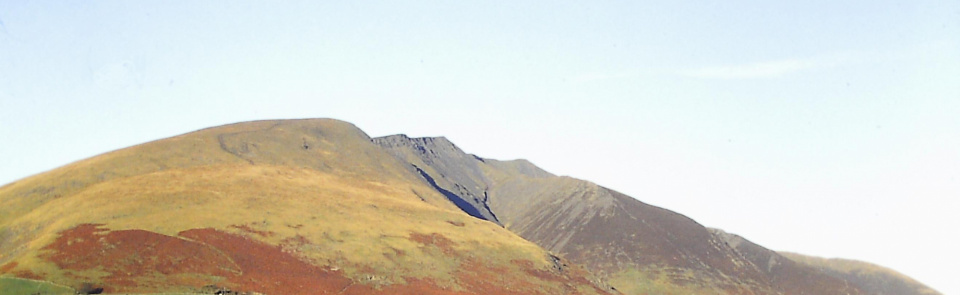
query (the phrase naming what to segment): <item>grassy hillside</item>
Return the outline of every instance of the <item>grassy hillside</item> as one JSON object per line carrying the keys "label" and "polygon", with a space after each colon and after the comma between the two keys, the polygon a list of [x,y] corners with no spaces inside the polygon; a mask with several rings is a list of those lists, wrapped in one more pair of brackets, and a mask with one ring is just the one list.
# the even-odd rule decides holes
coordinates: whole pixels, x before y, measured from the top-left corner
{"label": "grassy hillside", "polygon": [[73,288],[57,285],[47,282],[11,277],[0,277],[0,293],[7,294],[29,294],[55,295],[67,294],[72,295],[76,292]]}
{"label": "grassy hillside", "polygon": [[587,294],[603,292],[592,284],[587,273],[575,266],[565,267],[546,251],[495,224],[467,216],[394,157],[370,142],[370,138],[350,124],[333,120],[255,121],[207,129],[104,154],[0,187],[0,274],[76,287],[85,282],[103,287],[106,292],[193,292],[207,285],[274,294],[376,293],[447,294]]}
{"label": "grassy hillside", "polygon": [[792,260],[818,269],[830,275],[844,279],[855,284],[869,295],[939,295],[940,293],[911,278],[896,271],[877,265],[865,262],[843,259],[829,259],[803,255],[794,253],[782,252],[780,254]]}

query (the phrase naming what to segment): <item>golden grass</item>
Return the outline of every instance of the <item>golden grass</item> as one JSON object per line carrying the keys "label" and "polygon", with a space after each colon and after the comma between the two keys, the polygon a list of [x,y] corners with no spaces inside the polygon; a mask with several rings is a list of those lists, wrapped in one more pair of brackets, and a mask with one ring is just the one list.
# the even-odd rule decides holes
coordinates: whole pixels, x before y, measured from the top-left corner
{"label": "golden grass", "polygon": [[[302,236],[312,244],[295,251],[309,259],[343,269],[347,275],[361,276],[366,268],[356,268],[351,266],[362,265],[374,270],[377,276],[388,277],[398,273],[414,277],[441,277],[453,272],[456,264],[448,262],[437,249],[421,249],[419,244],[409,240],[410,233],[438,233],[456,242],[455,250],[493,257],[504,257],[503,262],[512,259],[540,260],[546,265],[545,252],[534,245],[491,223],[473,218],[459,212],[438,208],[422,201],[412,193],[410,185],[365,182],[300,168],[269,166],[236,165],[169,170],[96,184],[72,196],[51,200],[11,223],[11,228],[24,228],[37,224],[46,224],[26,245],[28,253],[38,253],[57,236],[57,232],[85,223],[101,223],[112,230],[143,229],[173,236],[181,231],[196,228],[229,228],[234,225],[245,225],[257,231],[274,232],[273,236],[253,236],[271,244],[280,244],[287,238]],[[33,255],[19,258],[20,267],[47,273],[60,272],[55,267]],[[416,265],[430,265],[432,268],[420,268]],[[450,223],[463,223],[463,228]],[[402,281],[401,277],[390,278]]]}
{"label": "golden grass", "polygon": [[[402,283],[406,278],[429,278],[442,285],[459,288],[453,276],[462,261],[438,247],[410,241],[411,234],[439,234],[453,242],[452,249],[505,269],[520,271],[511,261],[527,260],[546,270],[550,264],[546,251],[495,224],[469,217],[406,169],[404,164],[370,143],[369,139],[352,125],[332,120],[300,120],[296,121],[266,121],[232,125],[199,131],[104,154],[0,187],[0,237],[12,237],[0,242],[0,264],[16,260],[16,270],[27,270],[56,282],[75,283],[78,278],[98,278],[108,274],[94,269],[70,274],[42,258],[43,248],[57,238],[59,232],[87,223],[100,224],[111,230],[142,229],[172,236],[182,231],[197,228],[214,228],[240,233],[274,245],[285,245],[285,249],[315,264],[339,270],[348,277],[361,281],[373,278],[384,283]],[[553,282],[542,282],[547,289],[560,288]]]}
{"label": "golden grass", "polygon": [[[334,120],[314,119],[316,120],[262,121],[229,125],[194,132],[115,151],[80,161],[0,187],[0,225],[26,212],[30,211],[49,200],[74,194],[94,184],[118,178],[147,174],[164,170],[223,165],[273,165],[305,168],[362,180],[382,181],[417,182],[419,177],[404,169],[405,165],[370,142],[368,137],[350,124]],[[425,200],[439,208],[457,209],[440,195]],[[310,149],[303,149],[304,142],[309,145]],[[424,186],[421,191],[431,190]]]}

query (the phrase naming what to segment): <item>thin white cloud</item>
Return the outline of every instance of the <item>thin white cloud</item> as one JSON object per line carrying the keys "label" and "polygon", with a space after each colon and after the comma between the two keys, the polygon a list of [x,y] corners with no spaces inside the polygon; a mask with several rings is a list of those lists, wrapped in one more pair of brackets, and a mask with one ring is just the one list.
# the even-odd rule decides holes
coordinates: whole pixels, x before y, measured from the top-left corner
{"label": "thin white cloud", "polygon": [[774,78],[793,73],[822,66],[820,63],[811,60],[791,59],[781,60],[737,65],[715,66],[705,67],[689,70],[681,71],[680,74],[686,76],[700,78],[723,79],[753,79]]}
{"label": "thin white cloud", "polygon": [[625,79],[630,77],[632,74],[623,72],[616,73],[589,73],[574,77],[571,80],[576,83],[583,83],[610,80]]}

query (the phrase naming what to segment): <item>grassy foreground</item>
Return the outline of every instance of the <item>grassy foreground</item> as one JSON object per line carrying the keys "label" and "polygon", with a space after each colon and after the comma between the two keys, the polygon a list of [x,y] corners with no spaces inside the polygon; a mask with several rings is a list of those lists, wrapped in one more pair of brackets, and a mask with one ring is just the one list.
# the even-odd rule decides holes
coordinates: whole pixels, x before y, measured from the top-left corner
{"label": "grassy foreground", "polygon": [[11,277],[0,277],[0,295],[31,294],[51,295],[54,294],[74,294],[75,290],[71,288],[47,282]]}

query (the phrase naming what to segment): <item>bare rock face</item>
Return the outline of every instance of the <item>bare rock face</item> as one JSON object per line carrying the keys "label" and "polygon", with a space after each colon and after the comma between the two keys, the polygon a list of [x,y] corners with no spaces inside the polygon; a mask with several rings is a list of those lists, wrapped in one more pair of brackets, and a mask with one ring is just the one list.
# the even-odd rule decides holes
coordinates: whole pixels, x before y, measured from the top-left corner
{"label": "bare rock face", "polygon": [[394,135],[371,139],[376,143],[403,161],[409,162],[410,168],[416,171],[428,183],[466,213],[477,218],[501,224],[498,218],[488,206],[488,193],[490,182],[480,170],[478,158],[465,153],[444,137],[430,138],[410,138],[405,135]]}

